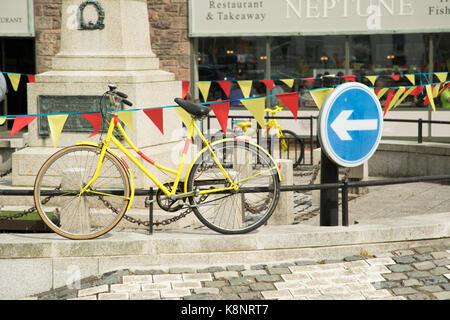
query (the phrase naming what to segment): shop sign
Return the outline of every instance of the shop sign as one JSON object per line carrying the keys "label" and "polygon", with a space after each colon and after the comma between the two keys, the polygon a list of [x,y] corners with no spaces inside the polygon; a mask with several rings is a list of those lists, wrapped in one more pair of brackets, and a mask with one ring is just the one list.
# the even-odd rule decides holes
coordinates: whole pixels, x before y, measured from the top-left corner
{"label": "shop sign", "polygon": [[34,7],[33,0],[0,0],[0,37],[6,37],[10,36],[21,37],[32,37],[35,35],[34,22]]}
{"label": "shop sign", "polygon": [[190,36],[194,37],[211,36],[237,36],[248,35],[257,36],[274,35],[308,35],[401,33],[450,32],[450,0],[256,0],[190,0],[189,17]]}

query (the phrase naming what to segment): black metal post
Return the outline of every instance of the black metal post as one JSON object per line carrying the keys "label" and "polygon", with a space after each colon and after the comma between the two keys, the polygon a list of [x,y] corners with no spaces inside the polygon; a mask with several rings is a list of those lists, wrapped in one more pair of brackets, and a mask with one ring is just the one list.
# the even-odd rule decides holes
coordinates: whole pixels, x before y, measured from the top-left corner
{"label": "black metal post", "polygon": [[152,235],[153,233],[153,200],[154,194],[153,189],[154,188],[150,187],[149,192],[149,201],[150,199],[149,208],[149,234]]}
{"label": "black metal post", "polygon": [[420,145],[423,141],[423,122],[422,118],[419,118],[418,123],[418,142]]}
{"label": "black metal post", "polygon": [[345,179],[344,184],[344,185],[342,188],[342,224],[343,226],[347,226],[349,225],[348,216],[348,183]]}
{"label": "black metal post", "polygon": [[[339,212],[338,207],[338,188],[334,188],[330,189],[324,189],[320,191],[320,226],[338,226],[338,216]],[[338,183],[338,165],[331,161],[326,154],[322,150],[321,155],[321,175],[320,182],[321,184],[332,183]]]}

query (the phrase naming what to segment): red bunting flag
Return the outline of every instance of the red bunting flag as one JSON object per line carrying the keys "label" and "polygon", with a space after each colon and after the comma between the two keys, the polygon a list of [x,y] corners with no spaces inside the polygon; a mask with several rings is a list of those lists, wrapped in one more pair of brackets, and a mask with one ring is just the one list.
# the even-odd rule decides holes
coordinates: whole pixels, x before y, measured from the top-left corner
{"label": "red bunting flag", "polygon": [[143,110],[144,112],[156,126],[164,136],[163,119],[163,109],[161,108],[154,108],[152,109],[145,109]]}
{"label": "red bunting flag", "polygon": [[226,95],[228,98],[230,93],[231,87],[231,82],[229,81],[218,81],[218,83]]}
{"label": "red bunting flag", "polygon": [[424,88],[424,86],[419,86],[411,92],[410,95],[415,96],[420,95]]}
{"label": "red bunting flag", "polygon": [[188,81],[182,81],[182,98],[185,99],[187,95],[190,85],[190,82]]}
{"label": "red bunting flag", "polygon": [[356,80],[356,75],[345,75],[341,77],[343,78],[350,81],[355,82]]}
{"label": "red bunting flag", "polygon": [[102,122],[102,118],[100,113],[88,113],[86,114],[81,114],[82,118],[83,117],[90,122],[93,128],[93,133],[88,137],[90,138],[96,135],[99,131],[101,127]]}
{"label": "red bunting flag", "polygon": [[315,78],[305,78],[302,80],[309,82],[314,82],[315,80]]}
{"label": "red bunting flag", "polygon": [[281,100],[286,107],[291,111],[294,116],[295,119],[297,119],[298,107],[299,102],[298,93],[296,92],[291,92],[293,93],[277,94],[276,97]]}
{"label": "red bunting flag", "polygon": [[260,82],[264,83],[269,90],[273,90],[274,85],[274,81],[272,80],[260,80]]}
{"label": "red bunting flag", "polygon": [[226,133],[227,129],[228,118],[230,106],[230,102],[225,102],[221,103],[214,103],[210,105],[221,127],[223,132]]}
{"label": "red bunting flag", "polygon": [[396,81],[399,81],[400,77],[400,75],[390,75],[391,78]]}
{"label": "red bunting flag", "polygon": [[17,116],[14,121],[10,136],[12,136],[14,135],[23,128],[25,127],[34,120],[37,116]]}
{"label": "red bunting flag", "polygon": [[384,116],[386,115],[389,105],[392,100],[395,90],[396,89],[390,89],[385,103]]}
{"label": "red bunting flag", "polygon": [[34,83],[35,81],[35,75],[27,75],[28,79],[29,84],[30,83]]}

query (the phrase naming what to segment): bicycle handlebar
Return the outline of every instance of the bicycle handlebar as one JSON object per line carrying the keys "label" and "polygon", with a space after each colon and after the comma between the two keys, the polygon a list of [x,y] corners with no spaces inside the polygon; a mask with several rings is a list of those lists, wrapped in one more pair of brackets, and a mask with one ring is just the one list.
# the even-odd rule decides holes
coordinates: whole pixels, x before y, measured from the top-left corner
{"label": "bicycle handlebar", "polygon": [[129,106],[131,106],[134,104],[125,98],[129,98],[127,94],[117,91],[116,92],[117,86],[112,84],[108,84],[108,87],[109,89],[105,94],[109,95],[111,104],[113,104],[116,108],[115,112],[117,112],[119,107],[119,106],[116,102],[116,98],[117,98],[123,103]]}

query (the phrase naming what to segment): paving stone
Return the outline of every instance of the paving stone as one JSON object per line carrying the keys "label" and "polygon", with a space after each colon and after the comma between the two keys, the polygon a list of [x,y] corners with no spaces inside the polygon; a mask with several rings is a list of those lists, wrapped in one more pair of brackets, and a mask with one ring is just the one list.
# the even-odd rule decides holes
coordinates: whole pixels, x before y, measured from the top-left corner
{"label": "paving stone", "polygon": [[395,262],[392,258],[388,257],[383,257],[385,258],[377,258],[367,259],[366,261],[369,265],[373,266],[380,265],[390,265],[395,263]]}
{"label": "paving stone", "polygon": [[187,296],[191,295],[190,290],[185,288],[180,288],[182,289],[163,290],[160,291],[161,297],[162,298],[175,298]]}
{"label": "paving stone", "polygon": [[440,284],[443,289],[447,291],[450,291],[450,283],[443,283],[445,284]]}
{"label": "paving stone", "polygon": [[408,277],[403,273],[384,273],[386,274],[382,274],[382,275],[386,280],[391,281],[395,281],[408,279]]}
{"label": "paving stone", "polygon": [[151,283],[143,284],[141,285],[142,291],[161,290],[167,289],[171,289],[171,285],[170,282],[164,282],[160,283]]}
{"label": "paving stone", "polygon": [[438,299],[441,300],[450,300],[450,291],[445,291],[441,292],[433,293],[433,296]]}
{"label": "paving stone", "polygon": [[429,285],[445,283],[447,282],[446,278],[442,276],[434,276],[436,277],[431,277],[422,279],[425,285]]}
{"label": "paving stone", "polygon": [[141,284],[136,284],[132,283],[134,284],[114,284],[110,286],[110,292],[114,293],[127,292],[136,292],[141,290]]}
{"label": "paving stone", "polygon": [[392,291],[395,295],[407,295],[417,293],[417,290],[413,289],[415,288],[407,287],[401,287],[397,288],[393,288]]}
{"label": "paving stone", "polygon": [[392,295],[389,291],[385,289],[380,289],[382,290],[364,291],[362,291],[361,294],[368,299],[372,299],[383,298],[392,297]]}
{"label": "paving stone", "polygon": [[223,287],[222,290],[223,293],[240,293],[249,292],[250,290],[251,289],[247,286],[230,286],[228,287]]}
{"label": "paving stone", "polygon": [[209,295],[203,294],[196,294],[192,295],[183,297],[184,300],[212,300],[213,298],[214,297]]}
{"label": "paving stone", "polygon": [[181,281],[182,279],[182,278],[181,274],[164,274],[160,275],[153,275],[153,282],[155,283],[166,282],[177,281]]}
{"label": "paving stone", "polygon": [[261,293],[265,299],[289,299],[293,297],[291,294],[289,290],[271,290],[269,291],[265,291],[261,292]]}
{"label": "paving stone", "polygon": [[255,282],[253,278],[249,277],[242,277],[238,278],[234,278],[229,280],[230,285],[248,285]]}
{"label": "paving stone", "polygon": [[403,286],[408,286],[406,287],[413,286],[418,286],[423,284],[422,282],[416,279],[406,279],[408,280],[403,280],[402,283]]}
{"label": "paving stone", "polygon": [[418,255],[412,256],[418,261],[424,261],[431,260],[434,258],[429,254],[424,254],[420,255]]}
{"label": "paving stone", "polygon": [[246,270],[241,272],[242,276],[252,276],[263,275],[267,275],[267,274],[266,270]]}
{"label": "paving stone", "polygon": [[296,274],[291,274],[281,275],[282,279],[286,281],[294,281],[305,280],[309,280],[312,278],[306,273],[294,273]]}
{"label": "paving stone", "polygon": [[193,290],[194,294],[198,295],[203,294],[207,294],[212,295],[219,294],[219,290],[220,291],[218,288],[194,288]]}
{"label": "paving stone", "polygon": [[239,298],[238,294],[230,293],[228,294],[222,294],[217,296],[217,299],[220,300],[239,300]]}
{"label": "paving stone", "polygon": [[431,261],[425,261],[421,262],[417,262],[412,264],[415,268],[421,271],[428,270],[432,269],[436,267],[435,264]]}
{"label": "paving stone", "polygon": [[129,299],[132,300],[149,300],[160,299],[160,295],[159,291],[148,291],[146,292],[136,292],[130,293]]}
{"label": "paving stone", "polygon": [[212,277],[210,273],[191,273],[193,274],[188,273],[186,274],[182,274],[182,276],[183,280],[188,281],[211,281],[212,279]]}
{"label": "paving stone", "polygon": [[83,289],[78,291],[78,297],[93,295],[100,293],[108,292],[109,288],[109,286],[107,285],[103,285],[101,286],[94,287]]}
{"label": "paving stone", "polygon": [[204,284],[204,287],[211,288],[219,288],[223,287],[227,285],[227,282],[223,280],[217,280],[215,281],[206,281],[202,284]]}
{"label": "paving stone", "polygon": [[259,275],[255,277],[255,280],[258,282],[275,282],[281,280],[280,276],[277,274],[273,274],[275,275]]}
{"label": "paving stone", "polygon": [[244,300],[262,300],[262,297],[260,293],[256,292],[248,292],[246,293],[240,293],[238,294],[241,299]]}
{"label": "paving stone", "polygon": [[433,252],[429,253],[433,256],[434,259],[443,259],[450,256],[450,254],[444,251],[439,251],[437,252]]}
{"label": "paving stone", "polygon": [[399,257],[394,257],[392,258],[396,263],[401,264],[409,264],[415,262],[416,262],[416,258],[415,260],[412,256],[401,256]]}
{"label": "paving stone", "polygon": [[426,253],[428,253],[436,251],[433,247],[427,246],[422,246],[424,247],[419,247],[413,248],[414,250],[415,251],[421,254]]}
{"label": "paving stone", "polygon": [[448,274],[443,274],[446,278],[450,280],[450,273],[446,273]]}
{"label": "paving stone", "polygon": [[363,256],[347,256],[349,257],[345,257],[343,260],[348,262],[353,261],[364,260],[367,258]]}
{"label": "paving stone", "polygon": [[390,265],[386,266],[387,268],[393,272],[406,272],[415,270],[409,265],[401,265],[393,264],[395,265]]}
{"label": "paving stone", "polygon": [[389,289],[401,286],[399,282],[389,281],[383,281],[381,282],[374,282],[373,285],[376,289]]}
{"label": "paving stone", "polygon": [[265,264],[257,264],[259,265],[254,265],[249,268],[252,270],[263,270],[267,268],[267,265]]}
{"label": "paving stone", "polygon": [[442,275],[447,276],[444,274],[448,273],[448,269],[445,267],[438,267],[429,271],[433,275]]}
{"label": "paving stone", "polygon": [[400,257],[403,256],[410,256],[415,254],[416,253],[412,250],[397,250],[393,252],[395,256],[396,255]]}
{"label": "paving stone", "polygon": [[214,267],[209,267],[198,269],[197,270],[198,273],[213,273],[223,271],[225,271],[226,270],[222,267],[216,266],[212,266]]}
{"label": "paving stone", "polygon": [[310,260],[299,260],[294,262],[296,264],[294,265],[300,266],[309,265],[313,265],[317,264],[317,262]]}
{"label": "paving stone", "polygon": [[441,259],[433,260],[433,264],[434,262],[436,266],[446,266],[450,264],[450,259],[448,258],[443,258],[445,259]]}
{"label": "paving stone", "polygon": [[292,272],[286,267],[282,268],[268,268],[267,270],[270,275],[278,275],[285,274],[289,274]]}
{"label": "paving stone", "polygon": [[197,288],[201,288],[202,286],[200,282],[201,281],[185,281],[183,282],[172,282],[172,288],[175,289],[187,288],[190,289]]}
{"label": "paving stone", "polygon": [[435,292],[440,292],[444,290],[439,286],[437,285],[430,285],[428,286],[424,286],[418,287],[418,290],[426,292],[434,293]]}
{"label": "paving stone", "polygon": [[128,300],[129,296],[129,294],[125,292],[121,293],[100,293],[98,296],[98,300]]}
{"label": "paving stone", "polygon": [[172,274],[189,273],[195,273],[196,271],[196,269],[195,268],[185,267],[175,267],[173,268],[169,268],[169,273]]}
{"label": "paving stone", "polygon": [[254,291],[265,291],[272,290],[274,289],[274,285],[272,283],[258,282],[260,283],[256,283],[250,284],[250,289]]}
{"label": "paving stone", "polygon": [[432,299],[429,295],[422,293],[415,293],[417,294],[412,294],[407,296],[407,299],[410,300],[432,300]]}
{"label": "paving stone", "polygon": [[219,280],[222,279],[228,279],[235,278],[239,277],[239,273],[236,271],[222,271],[220,272],[216,272],[214,273],[214,277]]}
{"label": "paving stone", "polygon": [[130,275],[126,276],[123,276],[122,279],[123,284],[127,284],[146,283],[152,283],[153,281],[153,276],[151,275]]}
{"label": "paving stone", "polygon": [[412,278],[422,278],[427,277],[431,275],[429,272],[425,271],[411,271],[413,272],[408,272],[407,275]]}
{"label": "paving stone", "polygon": [[227,266],[226,269],[228,271],[242,271],[246,270],[245,266],[243,265],[230,265],[232,266]]}

